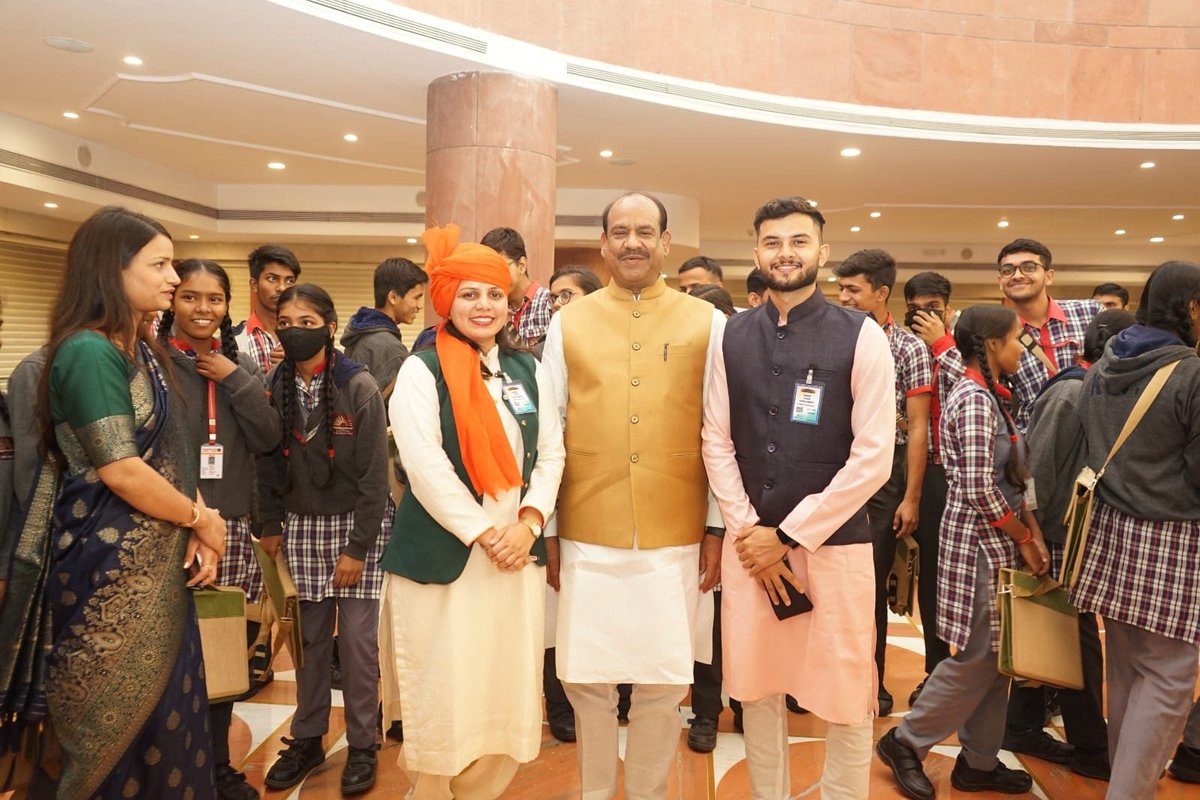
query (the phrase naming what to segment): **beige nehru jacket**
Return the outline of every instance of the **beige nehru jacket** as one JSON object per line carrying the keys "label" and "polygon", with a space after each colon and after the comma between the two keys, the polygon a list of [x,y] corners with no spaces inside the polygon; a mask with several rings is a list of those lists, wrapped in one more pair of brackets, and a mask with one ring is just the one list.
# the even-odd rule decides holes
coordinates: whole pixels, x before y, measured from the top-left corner
{"label": "beige nehru jacket", "polygon": [[558,502],[558,535],[565,539],[619,548],[633,548],[635,532],[639,549],[696,544],[703,536],[707,513],[707,478],[700,452],[704,371],[713,319],[712,305],[668,288],[662,278],[637,296],[613,283],[569,305],[560,312],[568,386],[565,434],[566,462]]}

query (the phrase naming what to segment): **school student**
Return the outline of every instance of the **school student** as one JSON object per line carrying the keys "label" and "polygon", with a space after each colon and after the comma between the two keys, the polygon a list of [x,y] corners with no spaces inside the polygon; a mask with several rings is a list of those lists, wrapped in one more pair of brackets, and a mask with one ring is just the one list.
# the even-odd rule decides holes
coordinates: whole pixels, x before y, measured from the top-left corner
{"label": "school student", "polygon": [[[164,313],[157,333],[169,347],[180,390],[186,404],[189,436],[198,450],[200,490],[210,507],[217,509],[226,521],[226,554],[219,564],[216,585],[242,588],[248,604],[258,602],[262,591],[262,573],[252,549],[250,518],[254,497],[255,457],[275,449],[280,439],[278,420],[267,399],[261,371],[252,355],[238,351],[229,317],[230,281],[224,269],[215,262],[189,258],[175,266],[181,282],[175,291],[172,308]],[[210,705],[209,713],[218,799],[223,800],[255,800],[260,795],[230,763],[228,734],[232,718],[233,700]],[[257,635],[257,621],[247,635],[252,641]]]}
{"label": "school student", "polygon": [[1022,328],[1015,312],[1002,306],[980,305],[965,311],[956,328],[956,341],[966,369],[942,408],[940,442],[948,480],[947,502],[940,529],[939,636],[958,651],[935,667],[911,712],[878,741],[877,752],[906,796],[922,800],[936,796],[920,762],[933,747],[957,730],[962,747],[951,775],[951,784],[960,791],[1026,792],[1033,783],[1027,772],[1007,768],[996,759],[1005,733],[1006,707],[1010,679],[998,671],[997,656],[999,621],[995,602],[999,569],[1027,566],[1037,575],[1045,574],[1050,562],[1035,515],[1024,506],[1029,463],[1024,441],[1008,411],[1007,391],[997,385],[998,376],[1016,372],[1023,350],[1018,338]]}
{"label": "school student", "polygon": [[297,707],[286,746],[264,780],[267,787],[281,790],[295,785],[326,758],[321,738],[327,732],[331,698],[331,663],[335,621],[339,632],[349,753],[340,782],[344,795],[366,791],[375,783],[379,671],[377,631],[382,574],[377,563],[387,538],[380,535],[388,493],[386,419],[379,387],[364,367],[333,348],[338,319],[330,296],[317,285],[299,284],[286,290],[279,298],[277,331],[285,356],[268,380],[269,391],[282,423],[283,442],[271,456],[260,461],[261,510],[263,522],[263,547],[272,555],[281,544],[300,596],[305,659],[297,674]]}

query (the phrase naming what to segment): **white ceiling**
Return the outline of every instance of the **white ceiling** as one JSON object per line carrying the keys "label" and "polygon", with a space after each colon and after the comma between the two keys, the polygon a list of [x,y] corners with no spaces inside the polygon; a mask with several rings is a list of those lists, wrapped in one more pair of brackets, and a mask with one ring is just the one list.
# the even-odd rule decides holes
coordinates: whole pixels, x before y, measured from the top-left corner
{"label": "white ceiling", "polygon": [[[165,0],[151,4],[138,0],[0,0],[4,26],[0,62],[0,109],[216,185],[420,187],[423,183],[425,86],[441,74],[479,67],[465,58],[438,53],[328,22],[265,0]],[[1090,254],[1109,253],[1106,263],[1153,264],[1161,253],[1200,257],[1200,150],[1103,149],[934,141],[804,129],[676,108],[560,84],[558,139],[566,157],[558,171],[559,188],[602,189],[650,188],[699,200],[702,246],[733,252],[746,245],[753,210],[772,195],[801,193],[817,199],[829,218],[829,237],[844,246],[903,245],[992,248],[1020,234]],[[0,204],[44,214],[45,193],[0,186]],[[43,45],[46,36],[69,36],[94,45],[90,54],[68,54]],[[64,198],[55,214],[82,220],[95,204]],[[618,167],[597,154],[603,148],[635,163]],[[838,151],[852,144],[864,151],[858,159],[841,158]],[[128,53],[142,57],[145,65],[131,68],[121,62]],[[265,168],[272,159],[288,163],[281,173]],[[1165,246],[1150,245],[1152,235],[1168,237]],[[61,117],[67,109],[81,113],[75,122]],[[360,135],[356,144],[341,139],[348,131]],[[1139,169],[1145,159],[1157,162],[1156,169]]]}

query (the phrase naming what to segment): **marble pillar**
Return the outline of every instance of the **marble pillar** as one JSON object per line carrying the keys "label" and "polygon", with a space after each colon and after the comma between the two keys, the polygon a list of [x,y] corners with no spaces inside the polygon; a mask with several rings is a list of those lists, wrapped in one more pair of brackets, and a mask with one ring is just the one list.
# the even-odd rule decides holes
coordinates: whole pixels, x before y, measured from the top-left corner
{"label": "marble pillar", "polygon": [[462,230],[462,241],[478,241],[490,229],[504,225],[520,232],[526,244],[530,276],[545,286],[554,270],[556,163],[557,89],[549,83],[509,73],[481,71],[449,74],[430,83],[427,98],[426,222],[430,225],[458,224]]}

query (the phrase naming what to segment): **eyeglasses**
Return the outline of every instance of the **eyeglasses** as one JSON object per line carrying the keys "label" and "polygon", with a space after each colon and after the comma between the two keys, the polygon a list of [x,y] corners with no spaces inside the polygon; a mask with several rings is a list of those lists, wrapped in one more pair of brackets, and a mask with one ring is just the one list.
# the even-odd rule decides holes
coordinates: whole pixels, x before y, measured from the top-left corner
{"label": "eyeglasses", "polygon": [[551,295],[553,304],[561,306],[569,303],[570,301],[580,293],[572,289],[564,289]]}
{"label": "eyeglasses", "polygon": [[1035,275],[1039,268],[1044,268],[1044,265],[1034,261],[1025,261],[1015,265],[1010,263],[1000,265],[998,269],[1000,276],[1005,277],[1012,277],[1018,269],[1025,275]]}

